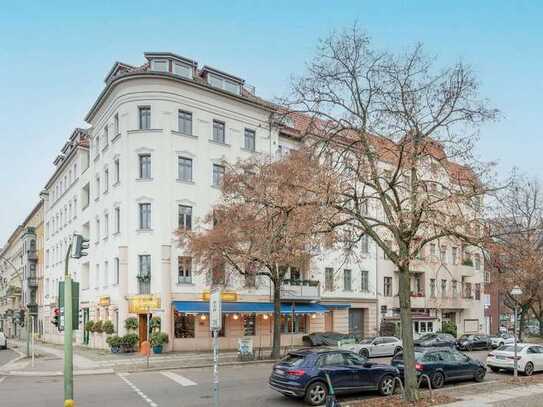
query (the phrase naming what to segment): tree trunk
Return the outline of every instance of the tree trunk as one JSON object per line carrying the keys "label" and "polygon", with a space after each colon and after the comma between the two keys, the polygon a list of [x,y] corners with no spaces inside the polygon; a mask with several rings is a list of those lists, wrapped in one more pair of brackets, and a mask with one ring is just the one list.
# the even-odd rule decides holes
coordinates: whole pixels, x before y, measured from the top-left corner
{"label": "tree trunk", "polygon": [[273,286],[273,300],[274,304],[273,327],[272,352],[271,355],[272,359],[277,359],[280,357],[281,339],[280,323],[281,321],[281,300],[280,296],[281,292],[280,289],[281,285],[280,282],[272,282]]}
{"label": "tree trunk", "polygon": [[543,337],[543,314],[539,314],[538,316],[539,328],[539,336],[542,337]]}
{"label": "tree trunk", "polygon": [[418,398],[418,393],[417,378],[415,366],[415,358],[411,309],[410,292],[410,285],[409,262],[399,268],[399,296],[400,310],[401,332],[403,347],[404,375],[405,375],[405,396],[407,401],[416,401]]}

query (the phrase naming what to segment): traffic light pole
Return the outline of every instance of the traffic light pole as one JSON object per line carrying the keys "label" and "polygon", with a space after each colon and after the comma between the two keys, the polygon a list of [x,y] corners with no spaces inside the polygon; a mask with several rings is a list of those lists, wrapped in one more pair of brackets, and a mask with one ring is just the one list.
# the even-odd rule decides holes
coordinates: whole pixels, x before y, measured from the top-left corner
{"label": "traffic light pole", "polygon": [[72,243],[70,243],[66,254],[65,263],[64,288],[64,406],[69,407],[74,406],[73,395],[73,346],[72,307],[72,282],[68,266],[71,253]]}

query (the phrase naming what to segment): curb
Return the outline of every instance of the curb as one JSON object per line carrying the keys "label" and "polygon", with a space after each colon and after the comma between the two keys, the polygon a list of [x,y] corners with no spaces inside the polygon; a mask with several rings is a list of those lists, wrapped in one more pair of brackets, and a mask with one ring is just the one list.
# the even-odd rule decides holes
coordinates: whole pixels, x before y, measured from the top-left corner
{"label": "curb", "polygon": [[[9,371],[7,372],[0,372],[0,375],[6,376],[23,377],[53,377],[64,376],[63,372],[59,371]],[[96,369],[92,370],[88,370],[74,371],[73,375],[76,376],[101,375],[108,374],[113,374],[115,373],[113,369]]]}
{"label": "curb", "polygon": [[[206,368],[213,367],[213,363],[207,363],[207,364],[184,366],[155,367],[145,368],[136,368],[119,371],[117,372],[136,373],[149,372],[153,371],[174,370],[181,370],[202,368]],[[270,359],[268,360],[251,361],[241,362],[232,362],[220,363],[218,367],[246,366],[251,365],[265,364],[274,363],[278,361]]]}

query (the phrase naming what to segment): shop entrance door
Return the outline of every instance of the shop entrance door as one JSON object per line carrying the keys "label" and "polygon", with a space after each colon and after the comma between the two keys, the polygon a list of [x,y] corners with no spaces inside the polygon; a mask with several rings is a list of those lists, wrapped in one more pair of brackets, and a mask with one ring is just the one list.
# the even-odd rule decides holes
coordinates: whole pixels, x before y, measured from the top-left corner
{"label": "shop entrance door", "polygon": [[363,325],[363,309],[350,308],[349,311],[349,334],[359,337],[364,338]]}
{"label": "shop entrance door", "polygon": [[139,341],[140,347],[142,342],[147,340],[148,336],[147,318],[147,314],[139,314],[139,325],[138,323],[139,329]]}

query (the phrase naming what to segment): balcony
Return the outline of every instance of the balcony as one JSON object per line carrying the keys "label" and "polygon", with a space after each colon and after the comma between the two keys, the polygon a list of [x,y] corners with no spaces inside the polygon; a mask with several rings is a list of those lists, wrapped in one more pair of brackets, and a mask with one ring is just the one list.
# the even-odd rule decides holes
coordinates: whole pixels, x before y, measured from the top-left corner
{"label": "balcony", "polygon": [[37,261],[38,259],[37,251],[35,250],[28,250],[27,252],[27,256],[28,260],[33,261]]}
{"label": "balcony", "polygon": [[[458,295],[454,296],[426,296],[422,293],[411,293],[411,307],[421,309],[426,308],[449,309],[469,309],[473,304],[473,298],[464,298]],[[394,308],[400,308],[398,295],[394,296],[393,305]]]}
{"label": "balcony", "polygon": [[284,280],[281,287],[281,299],[288,301],[320,301],[320,282],[316,280]]}

